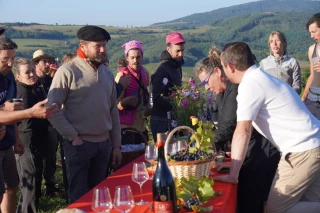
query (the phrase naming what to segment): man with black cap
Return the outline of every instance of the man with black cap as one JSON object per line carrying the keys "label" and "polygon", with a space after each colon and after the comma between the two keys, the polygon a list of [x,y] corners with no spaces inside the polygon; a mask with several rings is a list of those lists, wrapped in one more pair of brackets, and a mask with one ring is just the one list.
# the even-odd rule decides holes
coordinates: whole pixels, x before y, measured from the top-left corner
{"label": "man with black cap", "polygon": [[64,138],[63,145],[65,156],[66,170],[69,184],[68,193],[68,202],[72,203],[104,179],[106,178],[106,173],[110,158],[111,151],[113,156],[111,160],[114,167],[121,163],[121,138],[120,123],[117,105],[117,94],[113,75],[111,71],[105,64],[107,56],[107,51],[106,47],[107,41],[111,39],[109,34],[105,29],[95,26],[86,26],[79,29],[77,35],[79,39],[79,47],[77,51],[77,57],[70,62],[61,66],[58,70],[54,78],[48,95],[49,103],[56,103],[60,106],[56,113],[56,117],[49,120],[58,131]]}

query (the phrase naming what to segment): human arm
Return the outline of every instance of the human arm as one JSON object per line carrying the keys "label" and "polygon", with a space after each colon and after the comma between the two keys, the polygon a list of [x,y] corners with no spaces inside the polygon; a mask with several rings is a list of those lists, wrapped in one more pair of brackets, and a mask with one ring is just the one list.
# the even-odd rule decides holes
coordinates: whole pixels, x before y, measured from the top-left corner
{"label": "human arm", "polygon": [[48,102],[48,98],[46,100],[39,102],[33,106],[34,107],[28,109],[15,111],[11,112],[0,110],[0,123],[6,125],[12,124],[20,121],[24,119],[33,118],[51,118],[55,116],[55,112],[56,104],[52,104],[45,107],[43,106]]}
{"label": "human arm", "polygon": [[111,162],[113,167],[117,167],[121,162],[122,156],[120,148],[121,146],[121,128],[119,114],[117,106],[117,101],[115,85],[114,84],[110,99],[110,114],[112,125],[112,129],[110,132],[110,138],[112,146],[112,162]]}
{"label": "human arm", "polygon": [[173,85],[169,82],[165,84],[164,83],[164,79],[166,79],[170,81],[169,75],[168,75],[163,67],[164,66],[160,66],[156,72],[151,76],[152,91],[153,104],[153,108],[161,108],[163,112],[164,111],[169,111],[173,108],[170,102],[167,98],[169,95],[169,91]]}
{"label": "human arm", "polygon": [[292,87],[300,96],[301,90],[301,71],[298,61],[294,60],[293,69],[293,74],[292,78],[293,77]]}
{"label": "human arm", "polygon": [[231,155],[232,157],[230,167],[230,172],[228,176],[222,176],[214,177],[215,182],[216,181],[229,182],[234,184],[238,183],[238,179],[240,170],[242,165],[245,158],[252,132],[252,121],[239,121],[238,120],[237,125],[235,132],[233,136],[231,148]]}
{"label": "human arm", "polygon": [[62,109],[62,105],[64,105],[68,96],[71,85],[71,79],[75,79],[75,76],[72,76],[71,71],[67,69],[62,69],[65,67],[61,67],[57,73],[56,73],[51,85],[48,95],[49,102],[45,105],[51,105],[49,104],[55,103],[57,104],[57,108],[55,112],[55,117],[49,119],[50,122],[65,139],[66,137],[69,141],[73,141],[78,135],[78,133],[75,129],[69,122],[66,118],[64,114]]}
{"label": "human arm", "polygon": [[216,144],[216,146],[223,145],[229,141],[231,141],[234,132],[236,127],[237,119],[236,111],[237,109],[237,102],[236,98],[238,94],[238,85],[234,84],[232,84],[229,82],[226,89],[224,96],[223,94],[223,98],[218,104],[217,102],[219,111],[218,114],[218,127],[215,131],[215,137],[214,141]]}
{"label": "human arm", "polygon": [[22,102],[14,102],[6,101],[5,103],[0,106],[0,110],[9,111],[13,111],[22,110],[24,109],[23,104]]}
{"label": "human arm", "polygon": [[312,55],[314,47],[314,45],[311,45],[309,48],[308,52],[308,56],[310,64],[310,74],[307,81],[304,91],[301,97],[301,100],[304,101],[307,99],[309,91],[310,88],[314,78],[314,72],[312,60]]}

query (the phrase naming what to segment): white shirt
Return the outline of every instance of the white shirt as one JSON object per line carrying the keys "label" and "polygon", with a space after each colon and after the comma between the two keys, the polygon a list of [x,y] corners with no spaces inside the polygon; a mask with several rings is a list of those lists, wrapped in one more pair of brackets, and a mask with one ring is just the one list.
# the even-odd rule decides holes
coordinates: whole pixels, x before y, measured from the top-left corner
{"label": "white shirt", "polygon": [[253,126],[276,146],[280,152],[284,153],[291,152],[300,152],[312,149],[320,146],[320,121],[310,113],[301,100],[299,96],[289,85],[270,75],[254,65],[247,70],[243,77],[242,81],[239,86],[237,100],[238,104],[237,113],[237,121],[244,121],[249,120],[253,121]]}

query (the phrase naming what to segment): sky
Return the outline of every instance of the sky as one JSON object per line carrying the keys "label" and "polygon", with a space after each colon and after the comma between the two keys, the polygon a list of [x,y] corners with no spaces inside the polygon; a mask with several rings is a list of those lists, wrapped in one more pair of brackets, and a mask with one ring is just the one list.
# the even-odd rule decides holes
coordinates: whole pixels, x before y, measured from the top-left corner
{"label": "sky", "polygon": [[34,22],[44,24],[69,24],[84,25],[86,24],[124,27],[130,26],[137,27],[147,26],[159,22],[164,22],[169,21],[196,13],[201,13],[225,7],[252,2],[258,0],[195,0],[137,0],[133,1],[127,0],[65,0],[0,0],[0,23],[7,22],[20,22],[29,23]]}

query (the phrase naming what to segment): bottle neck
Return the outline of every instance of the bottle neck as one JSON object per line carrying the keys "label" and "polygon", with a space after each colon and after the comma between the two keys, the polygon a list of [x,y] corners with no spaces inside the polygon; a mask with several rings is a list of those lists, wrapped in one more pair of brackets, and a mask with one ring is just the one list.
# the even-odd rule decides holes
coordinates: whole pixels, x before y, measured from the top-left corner
{"label": "bottle neck", "polygon": [[164,160],[165,159],[164,152],[164,145],[159,147],[158,148],[158,161],[162,160],[163,159]]}

